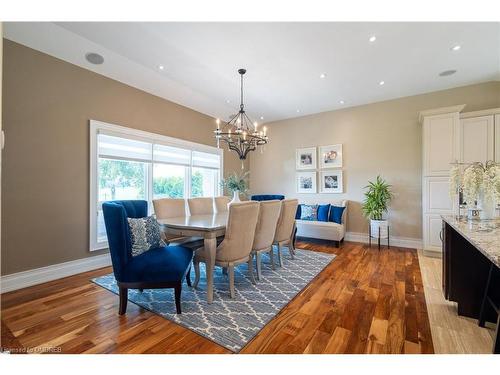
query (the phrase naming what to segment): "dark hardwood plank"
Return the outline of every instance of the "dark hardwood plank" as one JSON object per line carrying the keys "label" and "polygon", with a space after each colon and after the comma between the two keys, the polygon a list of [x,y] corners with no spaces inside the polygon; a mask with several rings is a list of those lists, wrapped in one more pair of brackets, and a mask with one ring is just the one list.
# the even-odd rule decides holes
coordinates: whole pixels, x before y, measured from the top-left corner
{"label": "dark hardwood plank", "polygon": [[[371,248],[363,244],[345,242],[339,249],[326,241],[298,241],[297,248],[336,254],[338,258],[328,266],[262,330],[241,352],[246,353],[434,353],[420,270],[416,250],[400,248]],[[118,296],[90,282],[89,279],[112,272],[111,268],[107,267],[1,295],[2,311],[2,348],[57,347],[64,353],[229,353],[230,351],[193,332],[130,303],[126,315],[118,316]]]}

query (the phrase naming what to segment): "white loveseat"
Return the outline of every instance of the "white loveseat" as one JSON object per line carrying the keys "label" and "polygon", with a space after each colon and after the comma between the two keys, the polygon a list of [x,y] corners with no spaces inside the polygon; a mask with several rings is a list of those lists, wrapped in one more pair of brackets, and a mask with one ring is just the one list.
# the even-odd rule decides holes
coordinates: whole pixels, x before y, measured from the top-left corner
{"label": "white loveseat", "polygon": [[342,200],[340,201],[336,201],[317,204],[330,204],[339,207],[346,207],[343,212],[341,219],[341,224],[333,222],[315,221],[303,220],[297,219],[296,222],[297,231],[296,235],[299,237],[313,238],[327,240],[335,241],[337,246],[343,241],[346,231],[345,227],[348,202],[347,200]]}

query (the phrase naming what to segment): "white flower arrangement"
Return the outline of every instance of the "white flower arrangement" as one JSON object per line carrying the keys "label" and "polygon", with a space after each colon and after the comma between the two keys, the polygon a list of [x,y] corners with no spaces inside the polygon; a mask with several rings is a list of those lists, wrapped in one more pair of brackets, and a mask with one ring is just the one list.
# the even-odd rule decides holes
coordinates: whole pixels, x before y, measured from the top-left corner
{"label": "white flower arrangement", "polygon": [[473,207],[481,195],[487,202],[500,202],[500,166],[496,163],[492,161],[487,161],[484,165],[479,162],[469,165],[464,171],[461,177],[458,166],[453,167],[450,172],[450,193],[455,194],[461,189],[463,193],[463,197],[469,207]]}

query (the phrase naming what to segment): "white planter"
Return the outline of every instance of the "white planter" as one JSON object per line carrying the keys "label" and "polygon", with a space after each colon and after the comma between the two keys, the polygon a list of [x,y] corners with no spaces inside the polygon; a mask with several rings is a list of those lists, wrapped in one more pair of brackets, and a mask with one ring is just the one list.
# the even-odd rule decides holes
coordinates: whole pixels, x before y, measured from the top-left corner
{"label": "white planter", "polygon": [[228,204],[228,206],[232,204],[233,203],[237,203],[241,202],[239,195],[239,191],[234,191],[233,194],[233,198]]}
{"label": "white planter", "polygon": [[386,220],[372,220],[374,219],[370,220],[371,236],[375,238],[379,238],[379,228],[380,230],[380,238],[388,238],[388,221]]}

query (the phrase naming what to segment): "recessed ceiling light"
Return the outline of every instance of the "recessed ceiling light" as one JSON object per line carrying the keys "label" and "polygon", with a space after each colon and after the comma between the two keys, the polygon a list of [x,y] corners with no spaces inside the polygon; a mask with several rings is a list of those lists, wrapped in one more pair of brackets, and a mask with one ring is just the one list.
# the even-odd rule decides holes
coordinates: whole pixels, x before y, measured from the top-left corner
{"label": "recessed ceiling light", "polygon": [[456,70],[448,70],[444,71],[440,73],[439,72],[439,76],[443,77],[452,75],[456,73],[458,71]]}
{"label": "recessed ceiling light", "polygon": [[376,36],[371,36],[369,39],[370,42],[372,42],[376,41],[377,37],[376,39]]}
{"label": "recessed ceiling light", "polygon": [[344,100],[340,100],[339,102],[340,104],[344,104],[345,103]]}
{"label": "recessed ceiling light", "polygon": [[323,73],[321,75],[320,73],[320,78],[323,79],[327,76],[325,75],[327,74]]}
{"label": "recessed ceiling light", "polygon": [[461,46],[460,45],[456,45],[452,47],[451,50],[453,51],[457,51],[461,49]]}
{"label": "recessed ceiling light", "polygon": [[300,109],[297,109],[296,112],[299,113],[300,111]]}
{"label": "recessed ceiling light", "polygon": [[260,116],[260,120],[264,120],[264,116]]}
{"label": "recessed ceiling light", "polygon": [[164,66],[163,65],[159,65],[158,68],[160,70],[164,70]]}
{"label": "recessed ceiling light", "polygon": [[379,85],[381,85],[381,86],[385,84],[385,81],[381,81],[380,80]]}
{"label": "recessed ceiling light", "polygon": [[91,63],[97,65],[103,64],[104,60],[103,56],[99,54],[91,52],[90,52],[85,55],[86,60]]}
{"label": "recessed ceiling light", "polygon": [[229,104],[230,102],[229,98],[228,100],[227,98],[226,103]]}

